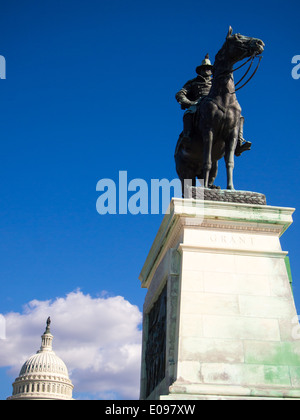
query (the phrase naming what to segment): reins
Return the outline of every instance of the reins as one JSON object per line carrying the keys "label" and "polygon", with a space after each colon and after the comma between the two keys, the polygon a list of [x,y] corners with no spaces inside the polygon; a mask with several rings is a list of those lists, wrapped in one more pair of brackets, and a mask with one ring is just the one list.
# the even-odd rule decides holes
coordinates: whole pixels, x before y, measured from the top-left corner
{"label": "reins", "polygon": [[[239,69],[249,62],[251,59],[251,62],[248,69],[244,75],[235,85],[236,86],[240,84],[240,83],[246,76],[249,72],[253,64],[254,60],[254,59],[256,56],[257,55],[252,55],[247,61],[237,68],[232,71],[235,71]],[[253,77],[256,73],[259,67],[262,57],[263,56],[259,56],[259,60],[257,65],[256,68],[253,73],[245,83],[241,86],[234,90],[236,91],[232,92],[230,93],[233,94],[245,86]]]}
{"label": "reins", "polygon": [[247,71],[245,73],[243,77],[236,83],[235,84],[236,87],[246,76],[249,72],[253,64],[254,60],[254,56],[253,56],[249,58],[253,59],[252,60],[249,66]]}
{"label": "reins", "polygon": [[250,58],[238,67],[237,68],[232,70],[232,72],[234,72],[238,70],[248,63],[252,58],[252,62],[254,58],[254,56],[253,54]]}

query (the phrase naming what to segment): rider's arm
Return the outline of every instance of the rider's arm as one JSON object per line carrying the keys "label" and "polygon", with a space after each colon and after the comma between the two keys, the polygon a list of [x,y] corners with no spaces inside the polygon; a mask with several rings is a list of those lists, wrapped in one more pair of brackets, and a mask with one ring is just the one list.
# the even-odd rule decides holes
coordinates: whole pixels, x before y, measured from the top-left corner
{"label": "rider's arm", "polygon": [[187,94],[188,93],[183,87],[175,96],[176,100],[180,103],[182,109],[186,109],[193,105],[193,102],[188,99]]}
{"label": "rider's arm", "polygon": [[186,109],[195,104],[194,103],[194,102],[189,99],[189,94],[191,90],[192,84],[192,80],[191,80],[187,82],[183,87],[175,96],[176,100],[180,103],[182,109]]}

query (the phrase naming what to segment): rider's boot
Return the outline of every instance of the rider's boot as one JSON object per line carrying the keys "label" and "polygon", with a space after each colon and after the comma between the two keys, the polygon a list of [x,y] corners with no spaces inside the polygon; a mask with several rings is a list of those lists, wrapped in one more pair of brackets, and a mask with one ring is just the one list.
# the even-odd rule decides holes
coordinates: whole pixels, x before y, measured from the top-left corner
{"label": "rider's boot", "polygon": [[248,141],[245,141],[244,137],[243,139],[243,134],[244,118],[245,117],[241,116],[240,123],[240,128],[239,132],[237,145],[236,147],[235,154],[236,156],[240,156],[243,152],[251,149],[252,143]]}

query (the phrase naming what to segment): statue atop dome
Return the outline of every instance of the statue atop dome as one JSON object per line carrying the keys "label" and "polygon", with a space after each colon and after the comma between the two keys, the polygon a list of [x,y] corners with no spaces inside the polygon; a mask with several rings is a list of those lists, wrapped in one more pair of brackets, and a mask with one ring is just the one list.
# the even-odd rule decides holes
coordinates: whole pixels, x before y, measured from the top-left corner
{"label": "statue atop dome", "polygon": [[50,332],[51,319],[50,316],[49,316],[46,322],[46,328],[45,333],[49,333],[47,332],[51,333]]}

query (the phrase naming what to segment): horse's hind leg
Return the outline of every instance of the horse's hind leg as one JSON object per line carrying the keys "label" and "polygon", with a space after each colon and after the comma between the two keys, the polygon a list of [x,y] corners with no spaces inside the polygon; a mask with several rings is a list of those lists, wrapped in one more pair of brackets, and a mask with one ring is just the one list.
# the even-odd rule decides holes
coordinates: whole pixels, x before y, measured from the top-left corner
{"label": "horse's hind leg", "polygon": [[186,179],[180,178],[182,191],[182,198],[192,198],[190,191],[190,187],[195,187],[196,185],[196,177],[192,178],[184,178]]}

